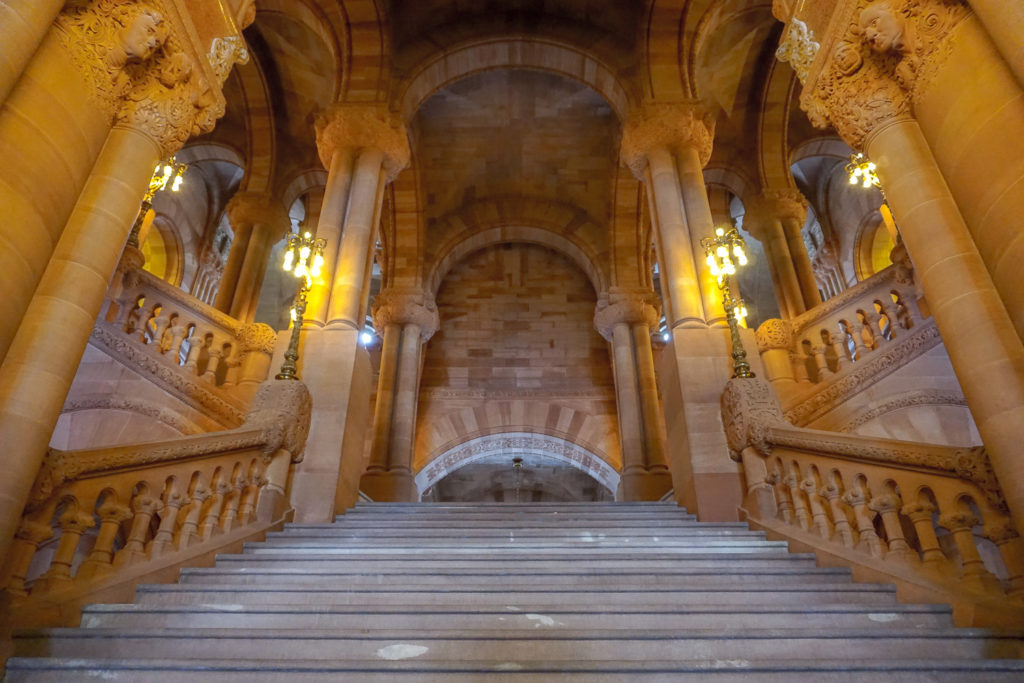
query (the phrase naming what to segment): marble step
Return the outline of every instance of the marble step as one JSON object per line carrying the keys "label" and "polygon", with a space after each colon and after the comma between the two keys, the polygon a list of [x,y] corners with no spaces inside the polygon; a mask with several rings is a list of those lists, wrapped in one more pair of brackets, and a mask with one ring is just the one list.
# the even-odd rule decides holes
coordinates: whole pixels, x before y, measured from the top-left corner
{"label": "marble step", "polygon": [[230,658],[257,660],[270,654],[276,659],[362,660],[391,657],[389,653],[422,661],[440,662],[493,660],[534,662],[549,660],[623,662],[644,662],[648,660],[743,659],[757,663],[774,659],[806,659],[893,660],[896,665],[903,657],[951,659],[966,658],[1020,658],[1024,652],[1024,633],[994,633],[978,629],[835,628],[824,630],[794,629],[707,629],[682,633],[662,630],[588,630],[542,628],[486,633],[432,631],[428,636],[417,630],[391,630],[384,634],[324,630],[163,628],[149,631],[136,628],[48,629],[22,632],[15,637],[15,655],[22,656],[113,658],[137,658],[141,666],[147,658],[217,659]]}
{"label": "marble step", "polygon": [[482,529],[476,525],[424,527],[403,529],[374,527],[370,526],[355,528],[337,525],[324,529],[318,529],[286,527],[284,531],[268,533],[266,538],[268,542],[284,539],[312,539],[322,541],[340,541],[366,536],[374,538],[414,539],[421,540],[437,538],[450,539],[456,534],[461,538],[507,538],[511,533],[518,537],[563,539],[603,537],[613,539],[639,536],[651,538],[692,539],[710,538],[765,539],[764,531],[753,531],[745,527],[734,527],[723,529],[709,529],[702,527],[685,527],[663,526],[655,528],[640,526],[610,525],[606,527],[579,528],[570,530],[560,526],[540,527],[496,527],[492,529]]}
{"label": "marble step", "polygon": [[535,570],[513,572],[503,566],[491,569],[459,570],[443,568],[426,568],[419,571],[371,569],[311,573],[297,569],[205,568],[182,569],[179,582],[183,584],[257,585],[269,588],[277,586],[294,587],[299,585],[332,588],[338,585],[401,585],[414,584],[422,586],[458,584],[464,586],[495,585],[508,586],[567,585],[587,587],[667,586],[701,588],[720,588],[755,583],[763,587],[772,586],[814,584],[849,584],[851,573],[848,568],[795,569],[787,568],[763,568],[749,571],[730,568],[684,571],[669,568],[663,571],[609,570],[600,567],[586,568]]}
{"label": "marble step", "polygon": [[471,630],[479,634],[484,631],[533,628],[633,630],[706,629],[744,629],[755,623],[759,628],[804,629],[869,627],[879,624],[889,627],[931,629],[953,627],[950,608],[944,606],[890,605],[882,609],[858,604],[816,605],[793,604],[770,607],[748,603],[699,605],[691,602],[685,607],[630,604],[611,609],[606,605],[554,607],[549,604],[522,604],[490,607],[473,604],[445,609],[413,603],[395,606],[372,605],[352,606],[331,604],[330,600],[272,605],[242,593],[236,602],[205,604],[202,599],[179,605],[162,604],[143,593],[136,604],[87,606],[82,612],[82,628],[173,628],[338,629],[363,632],[418,629],[452,631]]}
{"label": "marble step", "polygon": [[95,659],[15,658],[8,662],[9,683],[73,683],[103,681],[118,683],[278,683],[285,681],[297,683],[383,683],[410,681],[421,683],[478,683],[483,679],[496,683],[621,683],[626,680],[647,683],[728,683],[736,680],[745,683],[861,683],[872,680],[893,683],[1017,683],[1024,678],[1024,660],[970,661],[940,658],[877,662],[869,658],[860,661],[781,659],[755,663],[745,659],[707,659],[631,662],[599,661],[511,661],[505,658],[467,662],[445,662],[377,659],[339,661],[266,659],[258,662],[233,659],[157,659],[141,662],[134,659]]}
{"label": "marble step", "polygon": [[701,539],[697,540],[675,539],[657,540],[628,538],[618,539],[556,539],[547,541],[515,538],[486,540],[456,539],[431,539],[420,542],[410,540],[400,541],[384,538],[336,543],[321,541],[299,541],[279,540],[268,543],[247,543],[242,547],[245,554],[277,554],[287,551],[307,557],[356,554],[366,552],[393,554],[417,554],[443,552],[450,555],[461,555],[479,553],[563,553],[576,548],[584,548],[591,553],[617,554],[656,553],[692,554],[719,553],[723,554],[785,552],[789,543],[751,539]]}
{"label": "marble step", "polygon": [[627,589],[586,589],[578,587],[541,587],[530,588],[489,586],[476,590],[464,587],[416,586],[337,586],[330,590],[291,588],[274,589],[257,586],[199,586],[191,584],[141,585],[136,591],[138,597],[152,603],[184,605],[192,603],[215,604],[236,604],[261,600],[269,604],[276,600],[292,604],[325,605],[400,605],[407,604],[457,606],[465,605],[514,606],[520,604],[577,605],[627,605],[640,604],[691,605],[762,605],[785,606],[797,604],[803,606],[856,603],[861,605],[886,606],[895,604],[896,592],[894,586],[873,584],[780,586],[694,589],[648,588],[638,586]]}

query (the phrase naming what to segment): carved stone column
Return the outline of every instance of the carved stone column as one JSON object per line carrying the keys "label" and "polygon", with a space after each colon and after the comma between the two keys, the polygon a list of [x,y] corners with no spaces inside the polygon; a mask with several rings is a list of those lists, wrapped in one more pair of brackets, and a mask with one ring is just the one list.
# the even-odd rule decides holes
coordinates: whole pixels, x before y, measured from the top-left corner
{"label": "carved stone column", "polygon": [[0,5],[0,44],[5,47],[0,55],[0,105],[4,101],[64,5],[66,0],[1,0]]}
{"label": "carved stone column", "polygon": [[896,14],[887,3],[846,3],[840,7],[850,13],[849,20],[831,23],[844,29],[827,44],[832,46],[815,61],[800,100],[815,126],[832,125],[853,148],[863,149],[878,166],[878,172],[922,288],[940,332],[1016,524],[1024,527],[1024,462],[1019,445],[1024,439],[1024,347],[1006,308],[914,113],[951,48],[950,34],[970,17],[962,4],[927,1],[915,6],[909,15]]}
{"label": "carved stone column", "polygon": [[611,343],[621,450],[623,459],[620,497],[624,500],[658,500],[673,486],[665,458],[659,399],[654,378],[654,367],[650,337],[652,327],[656,328],[659,318],[655,304],[656,298],[653,292],[640,292],[613,288],[607,297],[602,297],[595,314],[595,328]]}
{"label": "carved stone column", "polygon": [[794,339],[792,327],[788,321],[777,319],[769,319],[760,325],[756,332],[758,348],[768,379],[778,388],[791,387],[795,384],[796,380],[790,355],[792,351]]}
{"label": "carved stone column", "polygon": [[1002,0],[970,0],[970,5],[983,24],[1002,56],[1009,65],[1019,83],[1024,87],[1024,41],[1020,40],[1024,32],[1024,4]]}
{"label": "carved stone column", "polygon": [[710,158],[715,121],[694,106],[650,104],[640,109],[631,116],[623,131],[622,157],[636,176],[647,185],[663,283],[662,291],[669,327],[704,327],[709,320],[725,319],[716,282],[705,265],[700,239],[713,233],[711,214],[700,170]]}
{"label": "carved stone column", "polygon": [[289,230],[289,219],[284,207],[274,198],[255,193],[239,193],[232,197],[226,209],[229,221],[235,234],[221,280],[216,300],[216,308],[244,322],[250,322],[254,317],[272,245]]}
{"label": "carved stone column", "polygon": [[384,331],[374,424],[374,435],[369,465],[360,482],[360,489],[375,501],[415,501],[417,497],[412,471],[415,436],[415,422],[421,364],[422,347],[438,329],[439,321],[436,306],[428,294],[421,290],[385,289],[376,296],[373,309],[374,327]]}
{"label": "carved stone column", "polygon": [[363,472],[366,429],[372,420],[368,410],[372,378],[369,356],[357,339],[366,319],[367,287],[385,188],[409,162],[410,154],[406,130],[388,114],[386,108],[372,105],[340,104],[323,113],[316,122],[318,151],[329,175],[316,235],[327,240],[323,273],[310,292],[299,369],[314,398],[314,417],[304,460],[295,473],[291,491],[298,521],[327,521],[356,502]]}
{"label": "carved stone column", "polygon": [[[117,126],[111,131],[38,286],[0,371],[0,440],[21,457],[13,460],[0,482],[0,555],[4,554],[16,528],[31,485],[44,456],[51,435],[102,304],[110,280],[157,162],[175,152],[193,132],[208,130],[223,111],[223,100],[213,96],[188,56],[180,52],[166,53],[131,87],[117,115]],[[59,330],[61,344],[52,344],[53,332]]]}
{"label": "carved stone column", "polygon": [[766,191],[748,201],[743,225],[765,248],[780,309],[784,316],[793,317],[821,303],[821,299],[813,269],[804,244],[801,231],[806,218],[807,207],[806,200],[797,192]]}
{"label": "carved stone column", "polygon": [[[0,203],[5,215],[0,234],[0,357],[4,358],[69,217],[107,137],[120,104],[135,82],[134,77],[155,61],[155,53],[168,37],[167,21],[147,3],[72,3],[51,26],[54,4],[57,10],[66,3],[49,0],[2,0],[0,10],[0,84],[7,78],[5,68],[18,69],[35,49],[30,62],[0,110],[0,149],[4,149],[4,163],[0,165]],[[38,44],[39,22],[45,21],[45,38]],[[3,61],[10,56],[9,68]]]}

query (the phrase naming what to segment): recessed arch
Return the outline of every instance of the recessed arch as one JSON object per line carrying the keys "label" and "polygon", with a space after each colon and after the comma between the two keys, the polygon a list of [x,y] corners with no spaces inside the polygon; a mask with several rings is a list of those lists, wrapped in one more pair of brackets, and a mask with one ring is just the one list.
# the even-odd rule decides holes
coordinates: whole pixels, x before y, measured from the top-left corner
{"label": "recessed arch", "polygon": [[593,54],[577,47],[552,41],[515,36],[464,43],[445,50],[422,62],[399,87],[396,102],[404,120],[409,122],[422,105],[441,89],[461,79],[483,72],[501,69],[520,69],[544,71],[558,74],[587,85],[606,100],[621,121],[626,119],[633,100],[616,74]]}
{"label": "recessed arch", "polygon": [[504,432],[473,437],[449,448],[430,460],[415,476],[416,489],[421,494],[449,474],[462,467],[498,455],[527,454],[544,456],[568,465],[589,475],[614,494],[618,489],[620,474],[606,462],[588,449],[576,443],[559,437],[533,432]]}

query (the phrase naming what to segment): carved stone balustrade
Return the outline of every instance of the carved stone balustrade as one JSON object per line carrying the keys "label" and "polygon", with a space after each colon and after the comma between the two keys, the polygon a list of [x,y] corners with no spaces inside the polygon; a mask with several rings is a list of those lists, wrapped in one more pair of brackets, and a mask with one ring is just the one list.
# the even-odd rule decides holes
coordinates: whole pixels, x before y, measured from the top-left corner
{"label": "carved stone balustrade", "polygon": [[[0,578],[11,599],[29,602],[29,611],[41,604],[63,613],[61,605],[80,605],[85,595],[202,554],[281,524],[286,516],[289,465],[301,459],[309,427],[312,399],[301,381],[269,381],[261,384],[240,428],[162,442],[72,452],[50,451],[38,475],[15,542]],[[32,560],[46,543],[57,544],[52,559]]]}
{"label": "carved stone balustrade", "polygon": [[245,406],[252,397],[260,383],[268,377],[276,338],[275,330],[264,324],[245,324],[205,304],[187,293],[140,269],[128,269],[120,293],[110,292],[104,316],[95,325],[91,342],[185,402],[206,413],[211,413],[228,426],[239,425],[244,415]]}
{"label": "carved stone balustrade", "polygon": [[786,421],[771,384],[758,379],[732,379],[722,397],[722,415],[732,457],[743,465],[747,494],[742,508],[749,522],[823,556],[846,563],[867,580],[892,580],[903,590],[954,604],[954,616],[962,624],[1000,624],[1024,617],[1024,603],[1020,599],[1024,550],[1008,513],[1003,495],[983,447],[957,448],[799,428]]}

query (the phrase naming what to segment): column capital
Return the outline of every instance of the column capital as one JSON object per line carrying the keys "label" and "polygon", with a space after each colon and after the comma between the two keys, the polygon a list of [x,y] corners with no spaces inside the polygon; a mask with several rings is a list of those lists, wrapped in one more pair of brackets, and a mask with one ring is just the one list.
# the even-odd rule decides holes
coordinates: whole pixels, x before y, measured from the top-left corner
{"label": "column capital", "polygon": [[615,325],[620,323],[633,324],[645,324],[652,329],[657,329],[660,319],[660,302],[654,291],[647,289],[630,289],[614,287],[601,296],[596,307],[594,319],[594,327],[606,340],[611,341]]}
{"label": "column capital", "polygon": [[980,522],[979,518],[970,512],[953,512],[939,517],[937,521],[938,525],[952,532],[961,531],[969,531]]}
{"label": "column capital", "polygon": [[374,298],[371,312],[375,328],[381,332],[389,324],[414,324],[420,327],[421,341],[424,343],[430,339],[439,327],[439,319],[436,304],[431,296],[426,291],[416,288],[387,288],[378,293]]}
{"label": "column capital", "polygon": [[649,154],[658,148],[673,151],[688,147],[696,148],[702,168],[710,160],[715,129],[715,119],[698,103],[651,103],[645,104],[632,111],[624,127],[621,149],[622,160],[638,178],[642,178]]}
{"label": "column capital", "polygon": [[798,190],[791,189],[783,190],[764,190],[755,196],[746,199],[744,204],[745,212],[743,226],[753,236],[760,241],[764,241],[764,227],[772,221],[776,219],[781,221],[790,219],[802,225],[806,220],[808,208],[808,203],[806,199]]}
{"label": "column capital", "polygon": [[282,232],[287,229],[289,222],[288,215],[279,200],[267,194],[251,192],[236,192],[229,201],[225,210],[230,224],[236,232],[242,227],[251,227],[258,224],[281,228]]}
{"label": "column capital", "polygon": [[343,148],[381,150],[385,158],[384,166],[390,182],[410,163],[411,154],[406,127],[398,118],[388,112],[385,107],[375,105],[338,103],[324,110],[317,115],[315,123],[317,148],[323,165],[329,169],[335,153]]}
{"label": "column capital", "polygon": [[827,128],[830,124],[848,144],[857,149],[863,149],[868,138],[889,123],[911,117],[914,103],[928,87],[935,72],[951,51],[947,36],[970,12],[965,3],[952,3],[941,0],[886,0],[870,3],[866,0],[841,0],[835,10],[843,19],[833,16],[830,26],[839,27],[836,34],[822,36],[820,40],[823,47],[811,69],[800,98],[801,106],[816,127]]}
{"label": "column capital", "polygon": [[115,117],[116,125],[136,130],[150,137],[160,149],[162,157],[170,156],[177,152],[189,138],[212,130],[216,121],[225,111],[224,101],[213,89],[191,55],[183,51],[163,48],[145,71],[134,81],[125,94]]}
{"label": "column capital", "polygon": [[777,349],[790,350],[793,345],[794,337],[792,325],[789,321],[778,319],[767,319],[756,329],[756,339],[760,353]]}

